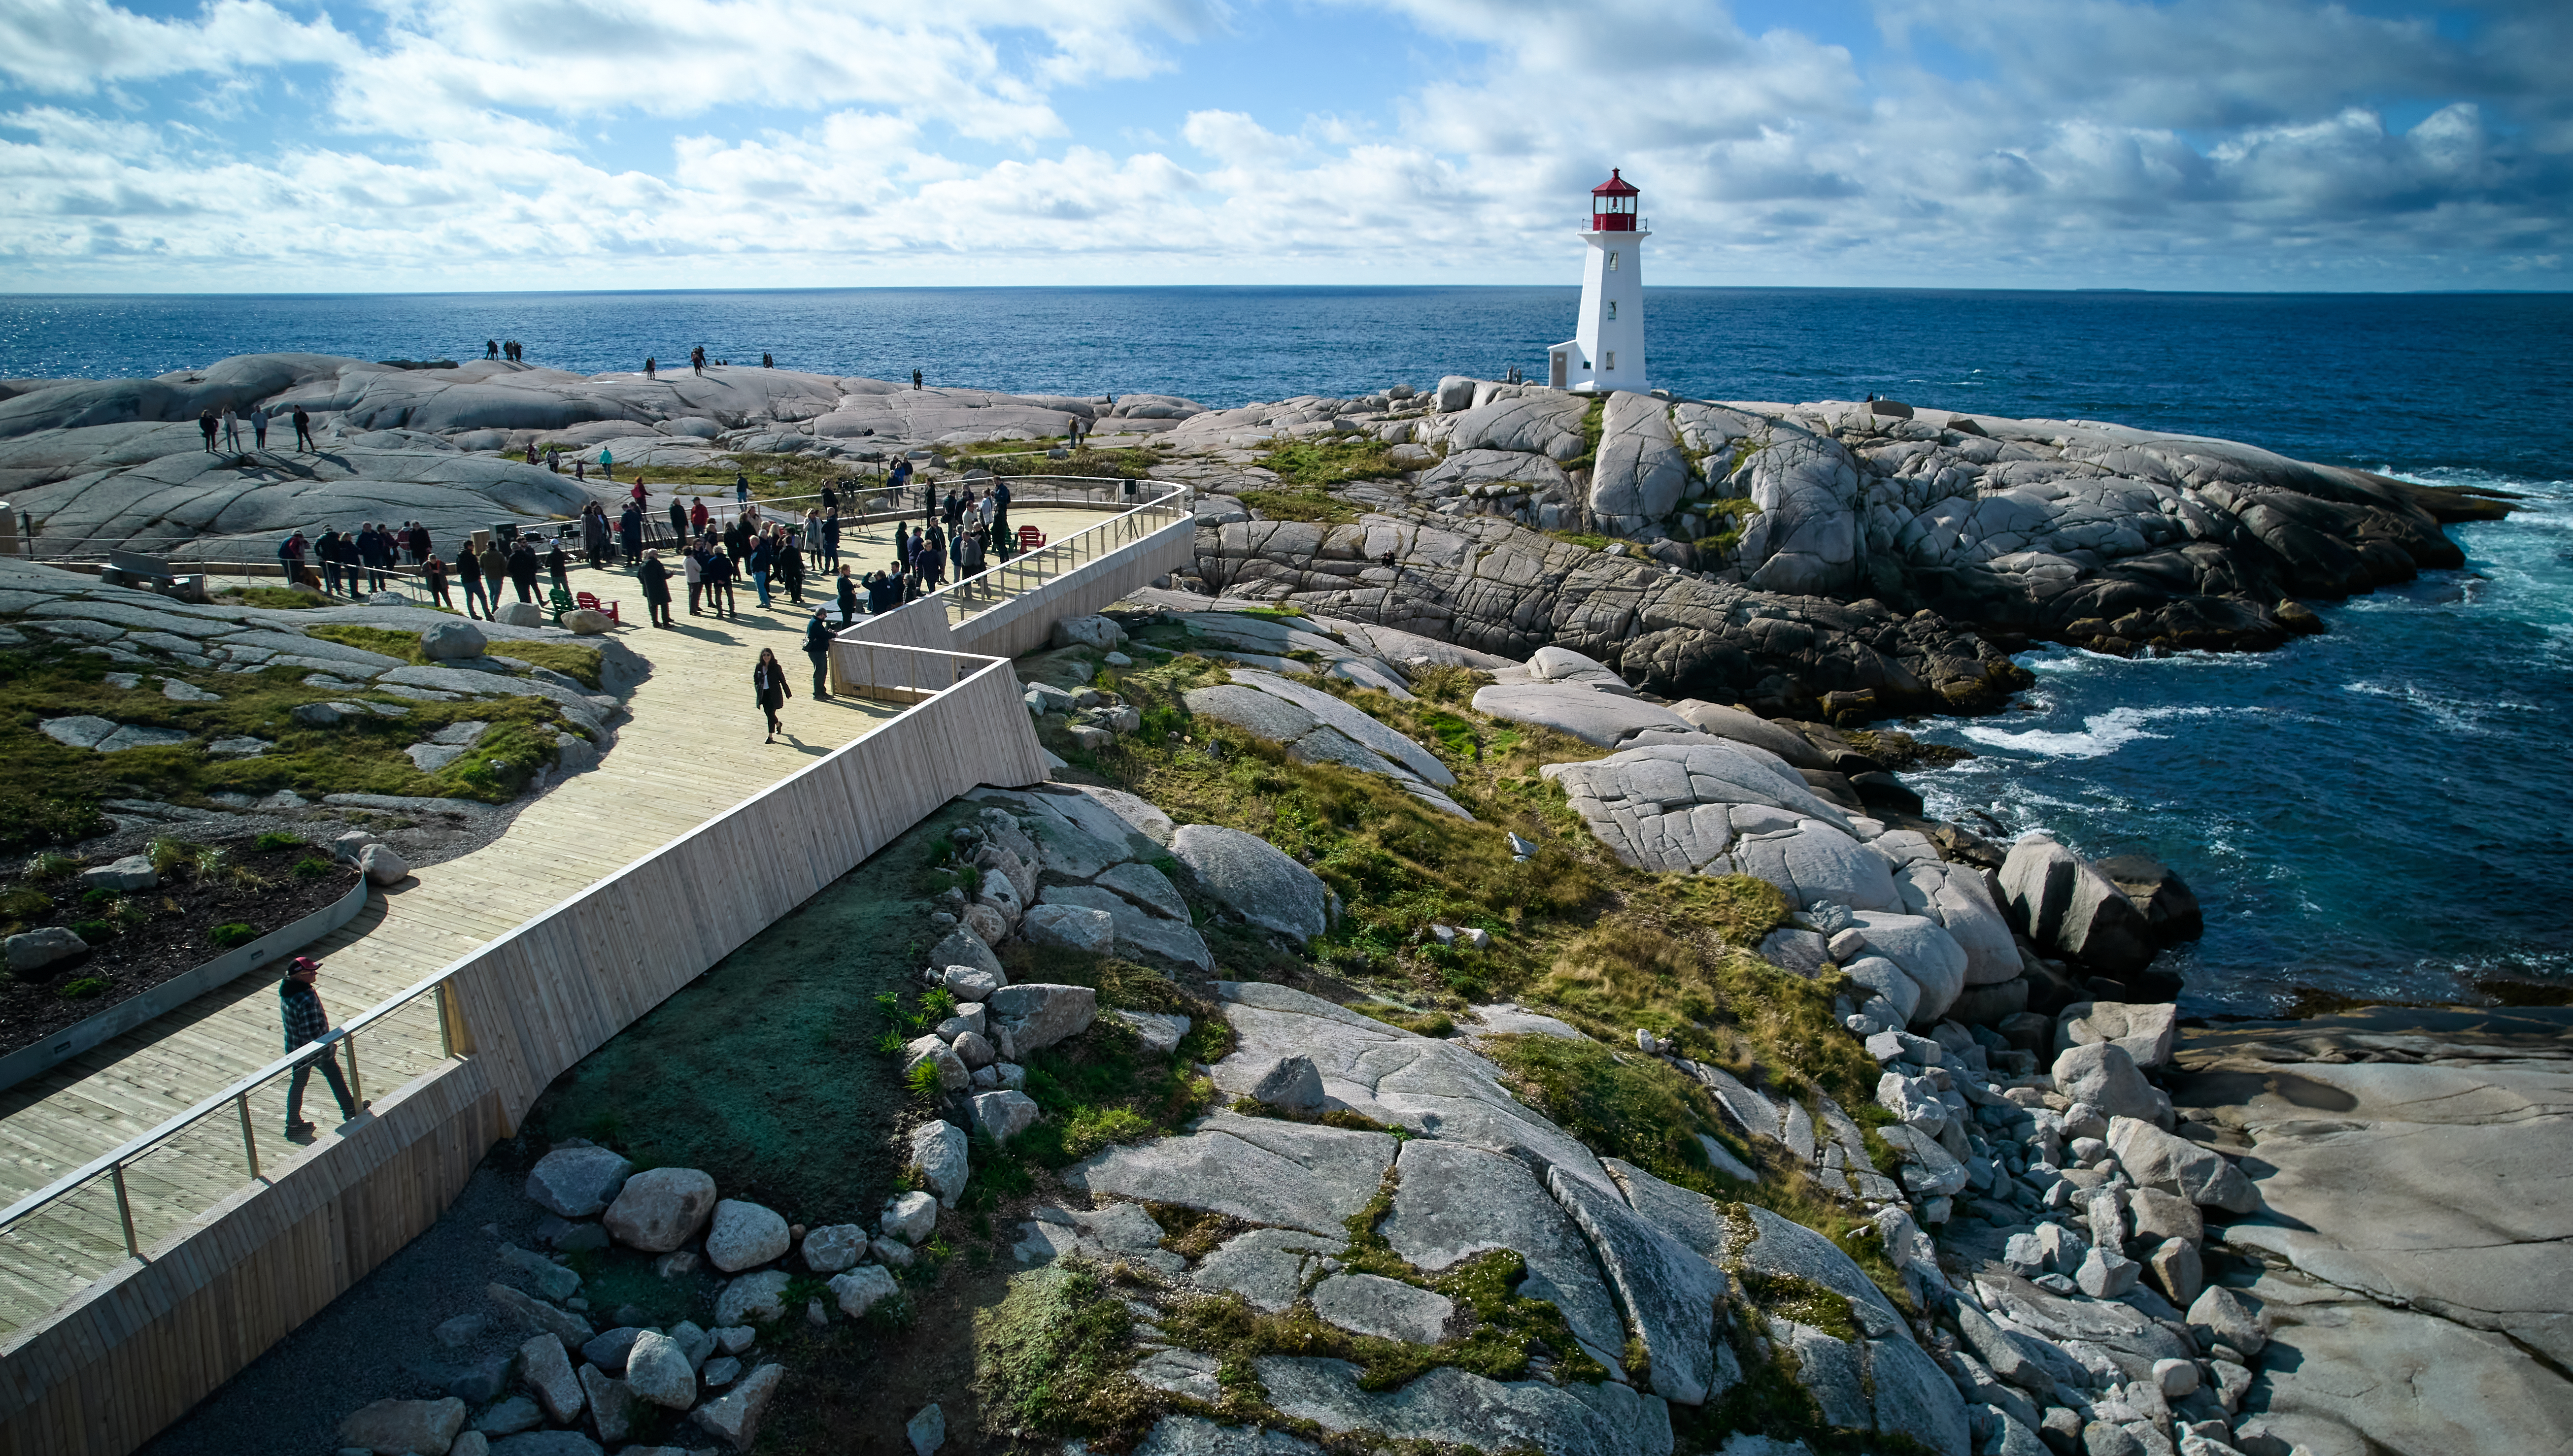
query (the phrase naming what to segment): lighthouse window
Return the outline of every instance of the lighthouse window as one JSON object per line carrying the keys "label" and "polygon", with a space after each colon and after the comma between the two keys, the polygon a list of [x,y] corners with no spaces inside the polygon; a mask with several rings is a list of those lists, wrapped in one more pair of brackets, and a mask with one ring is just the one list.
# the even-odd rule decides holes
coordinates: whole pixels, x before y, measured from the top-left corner
{"label": "lighthouse window", "polygon": [[1612,251],[1608,254],[1607,263],[1607,271],[1619,271],[1619,252]]}
{"label": "lighthouse window", "polygon": [[1617,305],[1615,301],[1610,301],[1607,306],[1607,318],[1612,320],[1617,317]]}
{"label": "lighthouse window", "polygon": [[1615,355],[1613,351],[1605,352],[1603,369],[1612,371],[1615,367]]}

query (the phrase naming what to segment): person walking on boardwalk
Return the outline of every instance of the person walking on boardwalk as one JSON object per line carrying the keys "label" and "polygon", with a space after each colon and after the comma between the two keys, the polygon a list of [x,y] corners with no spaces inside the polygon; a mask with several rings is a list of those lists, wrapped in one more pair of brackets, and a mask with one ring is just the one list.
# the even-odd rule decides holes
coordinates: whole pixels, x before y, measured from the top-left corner
{"label": "person walking on boardwalk", "polygon": [[770,575],[775,565],[774,549],[770,539],[760,535],[749,547],[748,574],[756,589],[759,605],[764,609],[771,607]]}
{"label": "person walking on boardwalk", "polygon": [[816,701],[829,701],[828,678],[829,653],[833,632],[828,620],[827,608],[817,608],[807,627],[804,649],[812,665],[812,693]]}
{"label": "person walking on boardwalk", "polygon": [[702,541],[690,541],[685,544],[681,552],[683,574],[687,588],[690,616],[702,615],[700,606],[704,585],[704,547]]}
{"label": "person walking on boardwalk", "polygon": [[732,559],[722,551],[709,546],[704,554],[703,571],[709,609],[729,620],[736,616],[733,586],[738,573]]}
{"label": "person walking on boardwalk", "polygon": [[646,550],[638,572],[647,605],[647,615],[652,625],[667,628],[671,627],[669,573],[658,550]]}
{"label": "person walking on boardwalk", "polygon": [[[460,546],[455,571],[463,590],[466,616],[477,619],[495,610],[493,601],[485,595],[482,561],[468,540]],[[478,601],[483,609],[477,613],[474,609]]]}
{"label": "person walking on boardwalk", "polygon": [[507,572],[519,602],[532,604],[535,600],[535,588],[538,566],[537,559],[528,540],[521,537],[509,554],[507,560]]}
{"label": "person walking on boardwalk", "polygon": [[285,1133],[290,1139],[310,1135],[317,1127],[302,1117],[302,1105],[309,1079],[318,1066],[337,1099],[344,1121],[354,1119],[372,1105],[354,1098],[338,1065],[334,1044],[339,1041],[315,988],[322,964],[306,956],[294,958],[279,986],[286,1052],[292,1053],[307,1046],[319,1045],[321,1050],[295,1065],[290,1079]]}
{"label": "person walking on boardwalk", "polygon": [[755,701],[765,715],[767,743],[773,744],[777,733],[782,729],[779,713],[792,690],[772,649],[762,648],[753,675]]}
{"label": "person walking on boardwalk", "polygon": [[449,590],[449,576],[446,564],[432,552],[423,565],[424,580],[429,593],[438,606],[450,611],[454,609]]}
{"label": "person walking on boardwalk", "polygon": [[860,612],[857,597],[857,583],[850,566],[840,565],[836,573],[837,602],[843,625],[852,620]]}
{"label": "person walking on boardwalk", "polygon": [[623,560],[629,564],[639,562],[643,545],[644,519],[643,509],[639,503],[629,503],[620,515],[619,532],[623,549]]}

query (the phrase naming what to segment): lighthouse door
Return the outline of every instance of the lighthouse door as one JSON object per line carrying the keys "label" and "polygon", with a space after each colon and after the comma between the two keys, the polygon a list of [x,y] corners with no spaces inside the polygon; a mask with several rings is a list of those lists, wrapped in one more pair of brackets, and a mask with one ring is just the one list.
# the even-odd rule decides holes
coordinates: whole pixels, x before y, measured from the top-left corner
{"label": "lighthouse door", "polygon": [[1566,351],[1557,350],[1550,353],[1550,385],[1558,389],[1566,387],[1568,383],[1568,364]]}

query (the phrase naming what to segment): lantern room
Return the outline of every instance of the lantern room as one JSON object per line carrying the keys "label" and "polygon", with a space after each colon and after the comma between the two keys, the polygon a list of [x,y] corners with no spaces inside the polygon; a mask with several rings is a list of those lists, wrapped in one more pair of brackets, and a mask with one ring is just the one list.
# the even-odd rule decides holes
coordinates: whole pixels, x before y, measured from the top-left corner
{"label": "lantern room", "polygon": [[1592,190],[1593,232],[1632,232],[1638,229],[1638,189],[1622,180],[1621,169],[1612,169],[1612,179]]}

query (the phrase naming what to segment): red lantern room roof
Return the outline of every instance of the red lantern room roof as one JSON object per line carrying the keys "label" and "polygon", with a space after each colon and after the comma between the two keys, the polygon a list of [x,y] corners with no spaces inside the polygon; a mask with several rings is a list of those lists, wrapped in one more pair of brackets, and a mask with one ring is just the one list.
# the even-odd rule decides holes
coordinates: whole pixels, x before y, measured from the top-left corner
{"label": "red lantern room roof", "polygon": [[1591,190],[1593,196],[1639,196],[1638,189],[1622,180],[1621,169],[1612,169],[1611,180]]}

